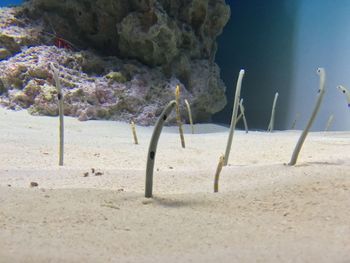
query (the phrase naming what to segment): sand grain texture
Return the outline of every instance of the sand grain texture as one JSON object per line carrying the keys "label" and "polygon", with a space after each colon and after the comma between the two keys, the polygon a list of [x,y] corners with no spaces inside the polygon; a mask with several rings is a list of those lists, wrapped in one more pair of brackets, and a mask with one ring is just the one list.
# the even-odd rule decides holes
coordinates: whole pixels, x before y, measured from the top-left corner
{"label": "sand grain texture", "polygon": [[[147,150],[152,131],[151,127],[137,127],[140,145],[133,145],[129,124],[100,121],[80,122],[71,118],[66,118],[65,167],[58,167],[58,118],[34,117],[24,112],[14,112],[0,109],[0,262],[232,262],[349,262],[350,255],[350,132],[311,133],[308,137],[295,167],[284,165],[289,159],[301,131],[275,132],[271,134],[263,132],[235,132],[229,166],[224,167],[220,176],[219,193],[213,194],[213,181],[218,158],[225,150],[228,128],[212,125],[196,125],[196,134],[192,135],[189,126],[185,125],[186,149],[180,148],[177,127],[165,127],[160,139],[156,159],[154,179],[154,199],[143,198]],[[37,182],[39,187],[30,187],[30,182]]]}

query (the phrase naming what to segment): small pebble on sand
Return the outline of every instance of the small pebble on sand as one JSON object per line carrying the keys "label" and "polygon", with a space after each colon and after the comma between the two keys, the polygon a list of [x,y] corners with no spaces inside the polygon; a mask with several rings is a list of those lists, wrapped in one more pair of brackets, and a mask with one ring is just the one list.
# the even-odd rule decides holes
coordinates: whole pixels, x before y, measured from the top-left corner
{"label": "small pebble on sand", "polygon": [[30,187],[38,187],[38,183],[36,182],[31,182],[30,185]]}

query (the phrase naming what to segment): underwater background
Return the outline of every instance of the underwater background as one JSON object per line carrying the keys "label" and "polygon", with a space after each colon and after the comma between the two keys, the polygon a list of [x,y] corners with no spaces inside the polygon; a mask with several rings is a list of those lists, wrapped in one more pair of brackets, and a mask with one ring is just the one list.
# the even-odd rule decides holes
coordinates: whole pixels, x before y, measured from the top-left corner
{"label": "underwater background", "polygon": [[3,6],[10,6],[19,5],[24,1],[22,0],[1,0],[0,3],[0,7]]}
{"label": "underwater background", "polygon": [[276,0],[264,1],[254,0],[250,1],[238,0],[229,1],[231,8],[231,18],[219,39],[219,46],[216,59],[222,70],[222,76],[227,86],[227,92],[228,104],[224,110],[215,116],[215,120],[221,122],[228,122],[231,113],[235,84],[240,67],[246,69],[241,95],[244,99],[247,117],[251,128],[266,129],[270,117],[272,104],[275,92],[279,92],[277,106],[276,129],[289,129],[298,112],[300,117],[295,128],[302,129],[305,125],[310,115],[315,102],[320,79],[316,73],[317,67],[325,67],[327,78],[326,82],[327,88],[324,100],[312,130],[324,130],[329,116],[334,113],[334,121],[331,130],[349,130],[350,126],[349,108],[344,97],[336,88],[340,83],[350,87],[350,36],[349,32],[350,24],[350,1],[344,0]]}
{"label": "underwater background", "polygon": [[[266,129],[269,121],[273,99],[275,92],[279,92],[276,117],[276,129],[289,129],[296,115],[300,113],[300,117],[295,128],[302,129],[310,115],[316,97],[319,81],[316,72],[317,67],[325,67],[327,75],[327,90],[324,102],[312,130],[323,130],[330,115],[334,113],[335,119],[331,130],[348,130],[350,126],[349,110],[345,98],[335,87],[340,84],[350,87],[350,35],[348,31],[350,24],[350,1],[344,0],[335,1],[331,0],[273,0],[267,1],[253,0],[249,1],[241,0],[225,0],[231,6],[231,17],[218,41],[218,50],[216,56],[216,61],[221,69],[221,75],[227,87],[226,93],[228,103],[224,110],[214,115],[213,121],[224,124],[229,124],[231,116],[233,99],[238,72],[242,67],[246,70],[241,96],[244,100],[248,122],[250,129]],[[23,1],[17,0],[1,0],[0,6],[17,5]]]}

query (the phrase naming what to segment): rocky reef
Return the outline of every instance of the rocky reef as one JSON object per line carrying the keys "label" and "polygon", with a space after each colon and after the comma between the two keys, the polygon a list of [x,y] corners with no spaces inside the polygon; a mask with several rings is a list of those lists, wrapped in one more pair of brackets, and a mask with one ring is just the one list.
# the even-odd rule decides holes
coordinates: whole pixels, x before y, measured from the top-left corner
{"label": "rocky reef", "polygon": [[173,98],[176,85],[181,85],[182,94],[192,105],[194,121],[207,121],[215,113],[221,110],[226,104],[225,86],[220,77],[220,71],[214,60],[217,47],[216,39],[229,19],[230,11],[224,0],[129,0],[79,0],[62,1],[46,0],[29,0],[21,8],[0,8],[0,89],[1,103],[12,109],[28,108],[31,113],[45,115],[58,115],[56,92],[48,64],[52,62],[60,69],[65,103],[65,114],[77,117],[81,120],[96,119],[128,120],[132,119],[139,124],[146,125],[153,124],[165,105]]}

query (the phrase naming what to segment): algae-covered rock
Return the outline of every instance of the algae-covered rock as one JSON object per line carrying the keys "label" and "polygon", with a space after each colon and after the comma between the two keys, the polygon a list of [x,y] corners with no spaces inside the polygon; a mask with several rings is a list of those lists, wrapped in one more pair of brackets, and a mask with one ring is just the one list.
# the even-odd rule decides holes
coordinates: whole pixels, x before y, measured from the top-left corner
{"label": "algae-covered rock", "polygon": [[[221,79],[214,60],[216,51],[216,39],[229,19],[230,11],[224,0],[190,0],[186,1],[156,0],[138,1],[110,0],[96,1],[90,0],[80,1],[30,0],[27,4],[27,12],[34,18],[41,18],[45,14],[45,24],[50,25],[46,30],[50,31],[52,26],[58,35],[83,48],[94,48],[110,56],[116,56],[123,61],[110,73],[106,77],[118,83],[127,83],[145,70],[151,75],[150,71],[159,72],[159,83],[166,79],[168,83],[173,77],[189,91],[194,107],[202,111],[199,118],[194,111],[194,119],[199,120],[209,119],[211,115],[224,107],[226,102],[224,91],[225,86]],[[84,61],[82,68],[87,73],[105,72],[102,61],[97,59],[90,65]],[[133,65],[136,69],[129,69],[126,64]],[[216,70],[208,70],[209,64]],[[147,98],[154,98],[153,94],[148,94]],[[209,78],[208,82],[200,80]],[[202,86],[196,86],[199,82]],[[196,74],[202,71],[201,75]]]}
{"label": "algae-covered rock", "polygon": [[4,84],[1,78],[0,80],[0,95],[4,93],[4,91],[5,93],[7,89],[6,89]]}
{"label": "algae-covered rock", "polygon": [[16,91],[18,92],[14,93],[12,99],[14,104],[16,104],[23,108],[28,108],[30,106],[31,102],[31,98],[26,95],[23,91]]}
{"label": "algae-covered rock", "polygon": [[23,92],[30,98],[32,103],[34,102],[34,100],[38,95],[42,93],[42,87],[34,80],[30,80],[27,85],[24,87]]}
{"label": "algae-covered rock", "polygon": [[0,60],[6,59],[12,55],[12,54],[8,49],[4,48],[0,48]]}
{"label": "algae-covered rock", "polygon": [[[0,59],[0,78],[3,84],[0,88],[0,102],[11,108],[28,108],[32,114],[57,115],[57,91],[48,65],[53,62],[58,69],[64,96],[65,115],[77,117],[81,120],[98,119],[106,119],[127,121],[131,119],[142,125],[154,124],[165,105],[174,98],[175,86],[181,85],[181,98],[191,102],[194,121],[206,121],[226,105],[225,86],[220,77],[220,70],[215,63],[216,39],[229,19],[230,11],[224,0],[189,0],[183,1],[161,0],[98,0],[73,0],[67,1],[45,0],[27,0],[23,7],[0,9],[0,47],[9,51],[12,55],[4,54],[5,61]],[[71,43],[72,49],[55,47],[58,37],[62,42]],[[174,120],[170,115],[169,120]]]}
{"label": "algae-covered rock", "polygon": [[162,10],[156,7],[144,13],[141,12],[137,13],[133,12],[129,14],[117,25],[118,31],[119,41],[118,45],[121,56],[129,58],[135,58],[148,65],[162,65],[170,63],[179,52],[178,43],[180,35],[180,30],[172,19]]}
{"label": "algae-covered rock", "polygon": [[0,8],[0,60],[6,59],[20,52],[22,47],[32,45],[39,44],[39,32],[41,29],[41,25],[33,25],[27,21],[22,14],[23,8]]}
{"label": "algae-covered rock", "polygon": [[30,68],[28,72],[29,76],[33,78],[46,79],[50,77],[51,75],[51,74],[48,69],[49,68],[33,67],[31,68]]}
{"label": "algae-covered rock", "polygon": [[125,83],[127,80],[125,76],[120,72],[112,72],[108,73],[105,77],[108,79],[110,79],[117,82],[121,83]]}
{"label": "algae-covered rock", "polygon": [[44,85],[41,90],[41,93],[39,95],[47,102],[51,102],[57,94],[57,90],[55,86]]}
{"label": "algae-covered rock", "polygon": [[0,47],[6,48],[7,51],[11,53],[18,53],[21,49],[20,45],[15,41],[15,38],[5,34],[1,33],[0,34]]}

